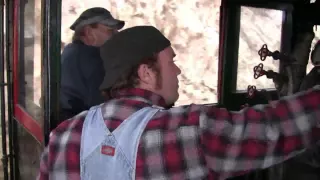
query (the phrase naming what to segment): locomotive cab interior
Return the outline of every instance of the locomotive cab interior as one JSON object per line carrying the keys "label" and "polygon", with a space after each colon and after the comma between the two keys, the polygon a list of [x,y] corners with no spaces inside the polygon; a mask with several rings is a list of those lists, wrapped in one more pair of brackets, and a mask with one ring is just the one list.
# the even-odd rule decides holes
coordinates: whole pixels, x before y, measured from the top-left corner
{"label": "locomotive cab interior", "polygon": [[[217,47],[217,59],[211,63],[216,63],[217,69],[216,77],[210,77],[201,81],[216,81],[216,88],[208,87],[210,92],[216,92],[216,102],[209,102],[205,101],[207,105],[214,105],[236,111],[259,104],[266,104],[281,97],[293,94],[310,87],[309,82],[317,84],[318,76],[312,76],[312,69],[320,63],[320,47],[311,53],[320,37],[316,27],[320,24],[320,19],[318,14],[320,7],[320,0],[221,0],[218,5],[219,19]],[[2,53],[0,67],[0,86],[2,150],[2,167],[4,179],[35,179],[39,166],[39,158],[45,146],[48,142],[50,131],[54,129],[59,121],[59,94],[61,49],[65,46],[62,40],[62,28],[63,0],[1,0],[0,6],[1,10],[1,27],[0,42]],[[299,162],[289,161],[263,170],[258,170],[239,177],[229,179],[242,180],[285,180],[289,179],[300,180],[299,175],[304,174],[304,170],[299,171]],[[187,34],[196,38],[199,34]],[[310,174],[314,174],[320,169],[316,169]],[[173,34],[180,31],[172,31]]]}

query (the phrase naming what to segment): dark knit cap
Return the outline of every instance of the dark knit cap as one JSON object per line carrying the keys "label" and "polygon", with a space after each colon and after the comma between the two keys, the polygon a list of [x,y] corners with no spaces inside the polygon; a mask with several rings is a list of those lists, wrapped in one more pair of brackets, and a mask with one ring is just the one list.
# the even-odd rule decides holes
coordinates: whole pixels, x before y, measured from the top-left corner
{"label": "dark knit cap", "polygon": [[116,34],[109,39],[100,49],[100,54],[104,64],[105,73],[105,77],[103,82],[100,87],[100,90],[104,90],[109,88],[114,85],[116,81],[120,78],[120,76],[131,68],[139,64],[144,58],[151,57],[155,54],[160,52],[171,45],[170,41],[162,34],[159,30],[152,26],[136,26],[131,28],[126,29]]}

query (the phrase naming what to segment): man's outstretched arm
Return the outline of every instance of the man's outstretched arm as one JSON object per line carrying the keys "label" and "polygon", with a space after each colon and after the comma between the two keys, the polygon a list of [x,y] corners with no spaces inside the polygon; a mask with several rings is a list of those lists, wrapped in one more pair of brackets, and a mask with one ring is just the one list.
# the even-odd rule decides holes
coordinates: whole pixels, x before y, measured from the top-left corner
{"label": "man's outstretched arm", "polygon": [[201,141],[203,145],[203,149],[208,167],[214,171],[227,177],[237,175],[242,172],[258,169],[263,169],[282,162],[298,154],[311,144],[315,144],[320,138],[320,130],[319,126],[320,118],[320,85],[308,91],[299,93],[293,96],[285,97],[275,102],[271,105],[257,105],[253,107],[244,109],[238,112],[233,112],[214,107],[201,107],[199,121],[201,135]]}

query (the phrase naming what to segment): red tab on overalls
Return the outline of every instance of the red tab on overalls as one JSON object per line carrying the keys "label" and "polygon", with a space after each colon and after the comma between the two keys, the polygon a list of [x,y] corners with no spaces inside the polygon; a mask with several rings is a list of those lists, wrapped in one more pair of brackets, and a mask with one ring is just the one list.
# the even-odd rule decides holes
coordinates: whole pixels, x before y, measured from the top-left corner
{"label": "red tab on overalls", "polygon": [[115,148],[110,146],[102,146],[101,149],[101,153],[105,155],[112,156],[114,156],[115,152]]}

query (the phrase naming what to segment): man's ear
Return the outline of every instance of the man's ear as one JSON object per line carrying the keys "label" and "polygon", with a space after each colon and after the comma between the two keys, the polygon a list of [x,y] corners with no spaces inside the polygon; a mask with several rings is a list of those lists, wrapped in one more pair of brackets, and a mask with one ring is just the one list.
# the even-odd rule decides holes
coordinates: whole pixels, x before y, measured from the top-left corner
{"label": "man's ear", "polygon": [[142,81],[144,83],[148,84],[150,81],[152,77],[151,74],[151,69],[145,64],[141,64],[138,69],[138,74],[140,81]]}
{"label": "man's ear", "polygon": [[92,38],[93,34],[93,28],[88,25],[87,24],[84,28],[83,26],[83,32],[86,37],[88,37]]}

